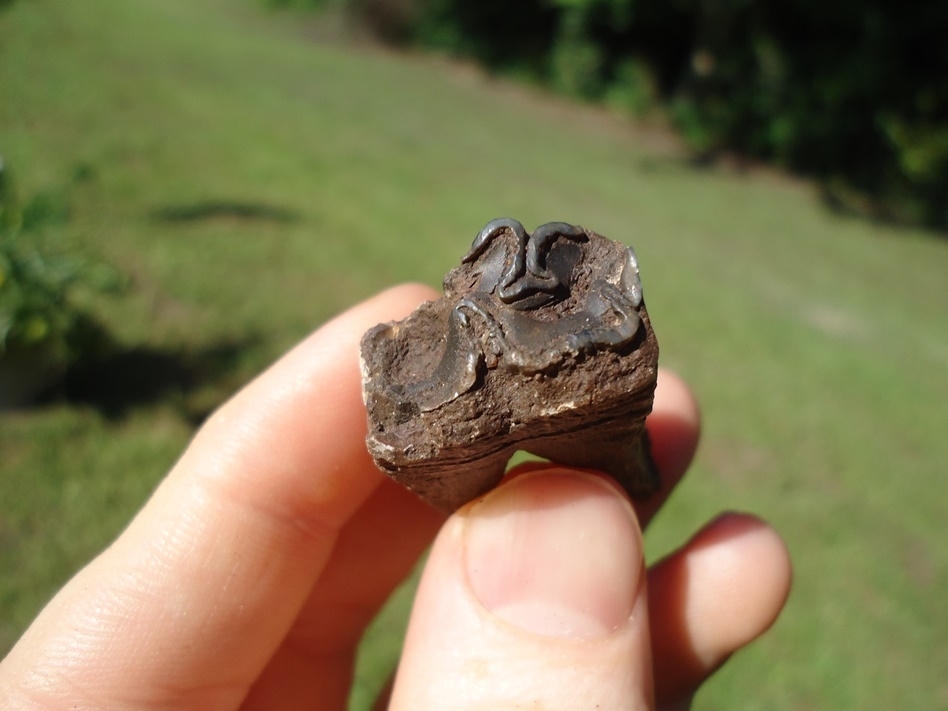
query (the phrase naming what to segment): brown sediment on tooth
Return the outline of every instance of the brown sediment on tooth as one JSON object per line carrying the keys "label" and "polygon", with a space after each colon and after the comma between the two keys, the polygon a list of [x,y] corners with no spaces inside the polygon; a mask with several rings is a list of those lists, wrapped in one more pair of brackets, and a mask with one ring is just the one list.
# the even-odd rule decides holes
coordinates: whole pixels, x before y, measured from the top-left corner
{"label": "brown sediment on tooth", "polygon": [[369,418],[368,448],[379,468],[439,508],[450,512],[488,491],[500,481],[512,454],[520,449],[568,466],[596,469],[612,475],[632,497],[644,498],[659,488],[658,476],[650,459],[644,422],[651,409],[657,374],[658,346],[643,300],[636,256],[631,248],[580,227],[557,222],[540,226],[531,235],[515,220],[504,218],[490,222],[478,235],[462,263],[445,276],[443,298],[423,304],[405,320],[371,328],[362,339],[363,392]]}

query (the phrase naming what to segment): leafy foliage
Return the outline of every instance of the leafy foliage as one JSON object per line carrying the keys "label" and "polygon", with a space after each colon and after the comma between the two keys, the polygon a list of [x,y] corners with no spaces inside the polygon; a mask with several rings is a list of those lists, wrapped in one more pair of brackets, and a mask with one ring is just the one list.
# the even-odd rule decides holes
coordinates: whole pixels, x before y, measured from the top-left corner
{"label": "leafy foliage", "polygon": [[9,174],[0,163],[0,357],[9,352],[31,352],[42,349],[56,361],[66,364],[73,362],[103,341],[103,333],[92,317],[74,304],[71,298],[78,289],[85,288],[103,292],[116,291],[122,286],[121,276],[112,267],[88,257],[66,243],[56,228],[66,221],[68,214],[65,203],[54,194],[41,193],[19,208]]}
{"label": "leafy foliage", "polygon": [[532,0],[512,4],[498,0],[421,0],[417,7],[414,38],[421,43],[473,57],[495,70],[525,73],[567,94],[624,105],[639,114],[661,101],[694,149],[706,155],[722,149],[738,150],[825,179],[828,186],[842,186],[837,198],[853,192],[871,197],[878,214],[948,229],[948,85],[944,80],[948,64],[948,5],[938,0],[877,0],[832,2],[775,0]]}

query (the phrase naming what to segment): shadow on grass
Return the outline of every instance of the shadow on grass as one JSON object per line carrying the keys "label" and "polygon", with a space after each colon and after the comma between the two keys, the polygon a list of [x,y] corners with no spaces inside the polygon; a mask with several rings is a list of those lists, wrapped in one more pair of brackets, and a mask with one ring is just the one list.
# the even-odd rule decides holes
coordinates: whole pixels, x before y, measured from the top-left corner
{"label": "shadow on grass", "polygon": [[[948,213],[941,207],[932,209],[931,205],[943,206],[946,201],[933,199],[912,205],[905,201],[899,202],[887,199],[883,193],[863,190],[850,186],[838,179],[824,178],[801,171],[777,168],[763,160],[741,153],[721,150],[702,152],[689,152],[681,159],[670,161],[670,165],[681,165],[700,172],[717,172],[738,175],[753,175],[755,171],[764,171],[772,175],[783,174],[795,180],[805,180],[815,186],[822,207],[834,215],[857,219],[870,223],[898,228],[924,230],[937,239],[948,239]],[[660,166],[659,162],[646,157],[641,164],[642,172],[655,172]]]}
{"label": "shadow on grass", "polygon": [[828,181],[818,182],[820,199],[823,206],[835,215],[863,220],[871,223],[898,228],[924,230],[934,237],[941,239],[948,239],[948,211],[940,216],[931,210],[926,211],[921,207],[919,214],[910,214],[887,203],[881,198],[845,189]]}
{"label": "shadow on grass", "polygon": [[43,400],[47,402],[59,400],[74,404],[92,406],[110,419],[120,419],[133,409],[166,402],[176,405],[189,422],[199,424],[250,375],[245,364],[248,355],[259,343],[259,339],[254,337],[233,341],[226,341],[195,350],[165,350],[142,347],[111,351],[106,355],[70,368],[49,390]]}
{"label": "shadow on grass", "polygon": [[221,219],[254,220],[282,223],[291,223],[299,221],[300,215],[295,211],[285,208],[264,203],[220,200],[211,200],[191,204],[166,206],[157,209],[151,214],[155,220],[168,223],[182,223]]}

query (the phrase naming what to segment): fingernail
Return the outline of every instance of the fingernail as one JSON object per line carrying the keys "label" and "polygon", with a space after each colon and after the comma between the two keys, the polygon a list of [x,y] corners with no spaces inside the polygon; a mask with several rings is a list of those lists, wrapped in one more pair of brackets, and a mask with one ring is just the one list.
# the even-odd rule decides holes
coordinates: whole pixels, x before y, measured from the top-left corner
{"label": "fingernail", "polygon": [[604,637],[629,622],[643,565],[641,537],[631,506],[610,483],[595,475],[565,470],[549,470],[521,475],[492,492],[466,512],[465,565],[472,590],[483,606],[505,621],[535,634],[567,638],[592,639]]}

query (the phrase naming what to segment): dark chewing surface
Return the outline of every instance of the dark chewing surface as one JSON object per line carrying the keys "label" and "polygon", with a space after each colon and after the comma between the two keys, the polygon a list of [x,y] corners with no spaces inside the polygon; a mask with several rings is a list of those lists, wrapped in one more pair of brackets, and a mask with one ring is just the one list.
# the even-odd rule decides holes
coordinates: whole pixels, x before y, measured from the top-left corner
{"label": "dark chewing surface", "polygon": [[494,219],[479,233],[463,262],[444,277],[444,298],[423,304],[404,321],[376,326],[364,335],[361,348],[364,397],[369,417],[368,449],[380,468],[437,507],[451,512],[498,484],[514,451],[521,450],[567,465],[609,472],[633,497],[646,497],[658,488],[658,478],[649,456],[643,421],[651,409],[657,374],[658,347],[642,297],[637,260],[632,249],[578,226],[551,222],[528,234],[515,219]]}

